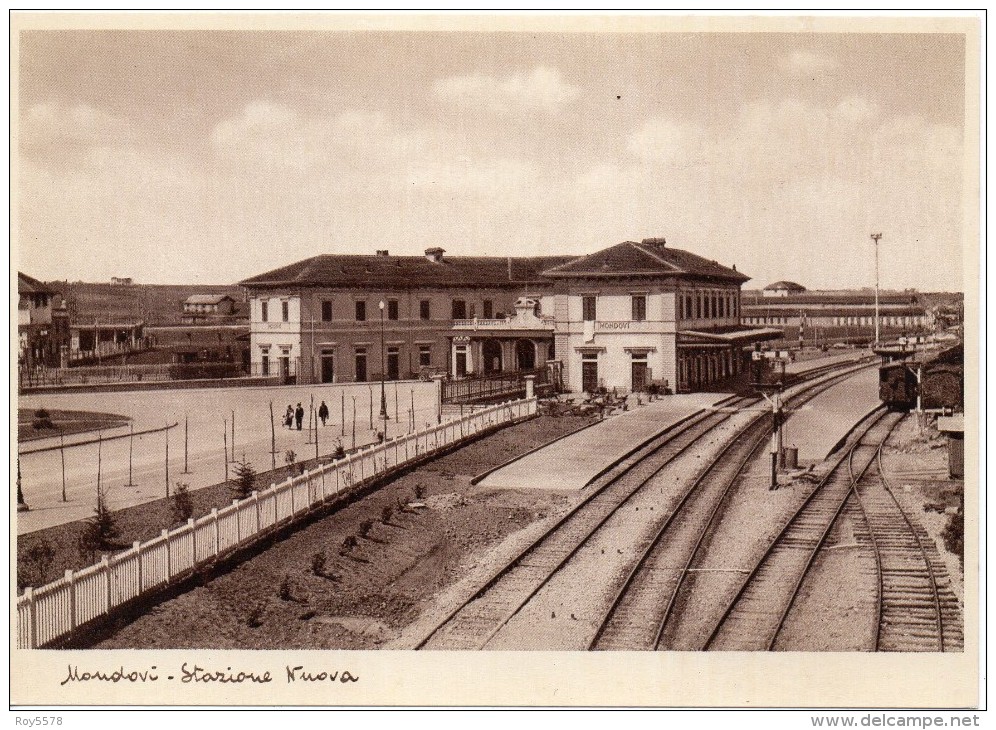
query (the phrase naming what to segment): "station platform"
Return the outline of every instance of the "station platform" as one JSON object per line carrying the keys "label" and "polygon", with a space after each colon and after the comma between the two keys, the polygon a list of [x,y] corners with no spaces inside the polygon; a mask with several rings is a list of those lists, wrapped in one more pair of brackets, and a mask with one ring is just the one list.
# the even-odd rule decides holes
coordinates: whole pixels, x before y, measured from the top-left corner
{"label": "station platform", "polygon": [[631,410],[607,418],[602,422],[559,440],[492,473],[478,483],[478,487],[488,489],[532,489],[579,490],[604,468],[656,433],[687,416],[729,396],[723,393],[697,393],[693,394],[668,396],[642,406],[631,405]]}
{"label": "station platform", "polygon": [[865,349],[854,349],[844,351],[840,353],[826,354],[826,355],[805,360],[800,360],[788,363],[785,369],[787,374],[801,374],[817,368],[829,365],[841,365],[858,361],[871,354],[869,350]]}
{"label": "station platform", "polygon": [[818,395],[810,401],[800,410],[789,413],[783,426],[783,439],[786,446],[795,446],[799,449],[798,457],[800,465],[807,465],[824,460],[839,441],[844,438],[860,419],[880,404],[878,389],[878,367],[869,367]]}

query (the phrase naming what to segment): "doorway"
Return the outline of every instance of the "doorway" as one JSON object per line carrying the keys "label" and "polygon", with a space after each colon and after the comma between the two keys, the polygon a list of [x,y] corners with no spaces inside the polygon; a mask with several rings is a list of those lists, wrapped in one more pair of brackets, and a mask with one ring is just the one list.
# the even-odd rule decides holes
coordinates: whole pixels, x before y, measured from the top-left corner
{"label": "doorway", "polygon": [[535,352],[535,347],[532,341],[528,340],[518,340],[516,343],[516,348],[517,370],[531,370],[535,368],[535,363],[536,359]]}
{"label": "doorway", "polygon": [[334,383],[334,357],[332,353],[328,351],[323,351],[321,355],[321,383]]}
{"label": "doorway", "polygon": [[645,390],[647,385],[647,363],[646,359],[636,359],[634,358],[631,365],[631,388],[633,392],[641,392]]}
{"label": "doorway", "polygon": [[493,373],[502,371],[502,352],[501,345],[497,340],[491,339],[485,339],[482,344],[482,350],[483,368],[485,373]]}
{"label": "doorway", "polygon": [[594,356],[590,359],[586,359],[582,361],[582,391],[589,393],[594,393],[598,388],[599,383],[597,358],[596,360]]}

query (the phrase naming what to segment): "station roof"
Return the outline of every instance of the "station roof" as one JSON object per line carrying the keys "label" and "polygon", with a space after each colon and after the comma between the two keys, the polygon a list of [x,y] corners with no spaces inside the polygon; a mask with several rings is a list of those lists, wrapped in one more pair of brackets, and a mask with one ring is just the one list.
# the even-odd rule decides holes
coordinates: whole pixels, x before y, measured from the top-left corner
{"label": "station roof", "polygon": [[543,271],[544,276],[555,278],[593,278],[631,276],[667,276],[714,279],[740,284],[751,279],[733,268],[729,268],[695,254],[666,246],[664,239],[656,238],[639,242],[627,241],[588,255],[573,259]]}
{"label": "station roof", "polygon": [[569,256],[531,257],[442,257],[435,261],[426,256],[356,255],[328,254],[314,257],[243,280],[241,284],[248,287],[308,286],[312,287],[359,288],[409,288],[414,286],[465,287],[490,286],[531,283],[542,281],[541,271],[573,259]]}
{"label": "station roof", "polygon": [[745,344],[784,338],[784,333],[782,329],[774,328],[734,328],[726,331],[716,332],[689,330],[681,330],[677,333],[683,341],[694,340],[700,340],[733,344]]}

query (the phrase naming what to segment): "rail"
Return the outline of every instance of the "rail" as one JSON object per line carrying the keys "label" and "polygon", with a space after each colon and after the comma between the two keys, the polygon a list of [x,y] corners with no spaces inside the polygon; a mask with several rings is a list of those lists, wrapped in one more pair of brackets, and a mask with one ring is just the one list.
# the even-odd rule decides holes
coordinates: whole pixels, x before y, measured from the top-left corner
{"label": "rail", "polygon": [[346,493],[488,429],[537,414],[537,398],[504,402],[373,446],[263,490],[223,508],[171,530],[163,530],[159,537],[143,543],[135,542],[132,548],[78,571],[66,571],[64,577],[38,588],[27,588],[17,600],[17,642],[19,648],[37,648],[61,642],[87,624],[111,614],[123,606],[177,582],[260,539],[264,535],[293,524],[314,509]]}

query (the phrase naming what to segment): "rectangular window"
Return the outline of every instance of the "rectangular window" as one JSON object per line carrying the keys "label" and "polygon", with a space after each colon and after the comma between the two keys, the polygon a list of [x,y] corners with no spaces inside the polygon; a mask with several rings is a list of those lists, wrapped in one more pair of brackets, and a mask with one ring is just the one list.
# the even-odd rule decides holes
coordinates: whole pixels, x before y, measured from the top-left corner
{"label": "rectangular window", "polygon": [[493,300],[484,300],[482,307],[482,318],[489,319],[493,318]]}
{"label": "rectangular window", "polygon": [[596,320],[596,297],[589,295],[583,297],[582,300],[583,316],[582,314],[583,321],[587,322]]}
{"label": "rectangular window", "polygon": [[329,322],[333,320],[332,311],[332,301],[322,301],[321,306],[321,317],[323,322]]}
{"label": "rectangular window", "polygon": [[286,322],[289,321],[289,302],[285,300],[281,302],[281,309],[282,321]]}
{"label": "rectangular window", "polygon": [[261,350],[261,367],[260,374],[263,376],[267,376],[270,374],[270,370],[269,349],[267,348]]}
{"label": "rectangular window", "polygon": [[632,295],[632,321],[646,321],[646,295]]}
{"label": "rectangular window", "polygon": [[420,309],[420,320],[430,320],[431,318],[430,300],[421,300],[419,305]]}
{"label": "rectangular window", "polygon": [[366,321],[366,301],[355,301],[355,317],[356,321]]}
{"label": "rectangular window", "polygon": [[420,367],[429,367],[431,364],[431,345],[419,345],[419,363]]}
{"label": "rectangular window", "polygon": [[388,300],[387,305],[387,318],[390,320],[399,320],[399,305],[398,300]]}
{"label": "rectangular window", "polygon": [[677,311],[676,315],[679,320],[684,318],[684,297],[679,295],[676,298]]}
{"label": "rectangular window", "polygon": [[367,378],[367,355],[366,348],[358,348],[355,349],[355,380],[358,382],[366,382]]}
{"label": "rectangular window", "polygon": [[261,320],[263,322],[268,322],[268,301],[263,300],[260,302]]}
{"label": "rectangular window", "polygon": [[452,319],[467,319],[467,309],[465,300],[459,299],[454,299],[452,302]]}

